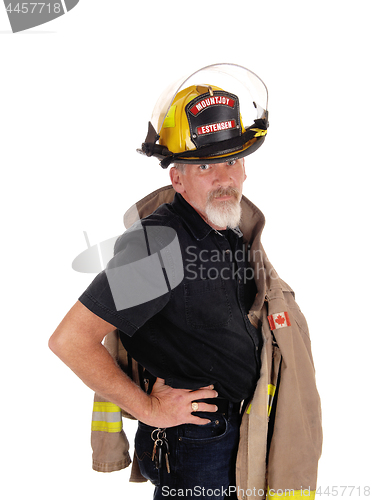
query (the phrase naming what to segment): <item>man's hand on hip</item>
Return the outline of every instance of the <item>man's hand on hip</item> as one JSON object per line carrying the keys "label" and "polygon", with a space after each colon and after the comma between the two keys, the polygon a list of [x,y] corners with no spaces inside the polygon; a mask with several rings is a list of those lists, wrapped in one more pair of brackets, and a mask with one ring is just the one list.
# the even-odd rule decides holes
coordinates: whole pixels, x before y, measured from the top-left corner
{"label": "man's hand on hip", "polygon": [[210,422],[209,419],[197,417],[191,413],[196,411],[211,412],[216,412],[218,408],[216,405],[200,402],[197,404],[197,408],[192,408],[192,403],[198,400],[218,397],[218,393],[214,390],[212,385],[192,391],[185,389],[176,389],[166,385],[163,379],[158,378],[155,383],[149,398],[149,408],[145,413],[142,421],[148,425],[163,428],[171,427],[186,423],[190,423],[200,425],[204,425]]}

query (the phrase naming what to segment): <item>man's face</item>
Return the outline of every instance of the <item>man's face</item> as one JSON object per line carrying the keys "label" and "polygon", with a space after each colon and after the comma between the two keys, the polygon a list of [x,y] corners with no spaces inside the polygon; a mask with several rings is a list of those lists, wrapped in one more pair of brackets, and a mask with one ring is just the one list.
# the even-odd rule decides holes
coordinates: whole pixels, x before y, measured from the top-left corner
{"label": "man's face", "polygon": [[246,178],[244,163],[244,159],[227,161],[223,163],[207,164],[188,164],[184,166],[184,174],[173,166],[170,172],[170,176],[174,189],[181,194],[184,198],[202,217],[209,225],[215,229],[224,229],[228,226],[233,228],[239,224],[240,214],[240,200],[242,195],[243,183]]}

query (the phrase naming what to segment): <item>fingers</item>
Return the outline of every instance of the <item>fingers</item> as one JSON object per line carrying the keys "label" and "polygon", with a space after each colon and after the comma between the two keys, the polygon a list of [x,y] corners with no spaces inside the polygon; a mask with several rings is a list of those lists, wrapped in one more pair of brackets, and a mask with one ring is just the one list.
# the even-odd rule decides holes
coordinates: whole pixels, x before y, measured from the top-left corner
{"label": "fingers", "polygon": [[219,408],[215,405],[202,402],[197,402],[198,404],[197,410],[193,410],[191,407],[191,411],[204,412],[216,412],[218,409]]}
{"label": "fingers", "polygon": [[167,392],[180,395],[181,393],[185,398],[187,400],[194,401],[200,399],[209,399],[214,398],[218,396],[218,392],[214,390],[214,386],[212,385],[207,386],[191,391],[187,389],[179,389],[173,388],[165,384],[165,379],[157,378],[153,387],[152,394],[154,394],[159,391],[167,390]]}
{"label": "fingers", "polygon": [[209,399],[218,397],[218,392],[213,389],[198,389],[200,390],[190,392],[190,396],[194,399],[191,399],[194,401],[202,399]]}

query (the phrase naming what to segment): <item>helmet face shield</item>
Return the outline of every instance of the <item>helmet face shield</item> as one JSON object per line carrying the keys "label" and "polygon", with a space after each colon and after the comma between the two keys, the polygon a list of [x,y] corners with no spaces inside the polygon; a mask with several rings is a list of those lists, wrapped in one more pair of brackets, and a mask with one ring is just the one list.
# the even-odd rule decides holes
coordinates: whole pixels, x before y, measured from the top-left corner
{"label": "helmet face shield", "polygon": [[149,156],[154,155],[162,160],[161,165],[165,168],[171,163],[181,163],[220,162],[228,158],[238,158],[251,153],[261,145],[265,137],[268,124],[267,120],[268,94],[266,86],[260,78],[248,69],[238,65],[224,63],[205,67],[186,78],[181,78],[166,89],[156,103],[149,126],[149,132],[141,151]]}

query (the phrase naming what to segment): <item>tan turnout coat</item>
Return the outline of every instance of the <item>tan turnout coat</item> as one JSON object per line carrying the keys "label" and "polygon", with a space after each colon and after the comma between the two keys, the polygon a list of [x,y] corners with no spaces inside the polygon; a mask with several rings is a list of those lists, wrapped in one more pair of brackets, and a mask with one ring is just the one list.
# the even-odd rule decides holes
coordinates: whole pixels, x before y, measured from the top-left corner
{"label": "tan turnout coat", "polygon": [[[255,301],[249,313],[249,318],[254,325],[261,329],[264,342],[260,377],[252,400],[243,414],[240,432],[240,440],[236,465],[237,492],[240,500],[266,498],[279,499],[285,496],[300,498],[312,498],[315,494],[318,462],[321,452],[322,438],[320,401],[316,387],[314,366],[307,323],[294,298],[294,293],[288,285],[280,279],[267,258],[261,243],[261,235],[265,221],[262,212],[243,196],[242,201],[242,223],[240,227],[245,241],[251,244],[250,253],[258,291]],[[121,425],[121,416],[129,416],[96,393],[92,427],[93,470],[108,472],[127,467],[132,462],[128,452],[129,444]],[[125,227],[129,227],[137,220],[151,214],[160,204],[172,202],[174,195],[173,186],[167,186],[150,194],[128,210],[124,217]],[[125,370],[128,363],[127,354],[120,341],[117,330],[106,336],[105,345]],[[269,323],[268,316],[287,312],[290,326],[275,328]],[[130,481],[146,481],[141,475],[134,455]],[[268,435],[270,419],[274,421],[271,443],[268,451]],[[134,361],[132,376],[139,384],[137,369]],[[273,397],[278,388],[275,409],[271,412]],[[278,387],[278,377],[280,368],[280,383]]]}

